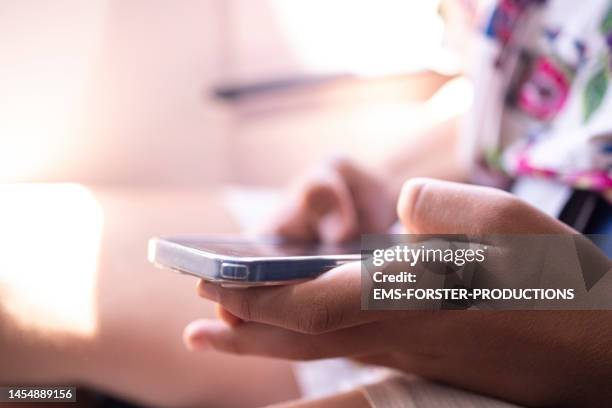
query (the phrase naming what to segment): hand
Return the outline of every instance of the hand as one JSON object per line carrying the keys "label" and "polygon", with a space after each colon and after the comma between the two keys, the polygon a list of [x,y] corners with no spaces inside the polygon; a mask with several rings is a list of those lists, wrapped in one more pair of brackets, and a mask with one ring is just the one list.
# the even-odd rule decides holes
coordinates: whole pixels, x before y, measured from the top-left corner
{"label": "hand", "polygon": [[[444,311],[432,312],[362,311],[360,307],[360,264],[347,264],[302,284],[268,288],[233,289],[200,282],[198,289],[200,296],[220,303],[226,314],[239,317],[230,324],[222,321],[200,320],[191,323],[185,330],[185,341],[192,350],[212,348],[226,352],[302,360],[344,356],[375,364],[391,367],[479,392],[529,405],[598,405],[600,401],[612,398],[609,380],[612,375],[612,327],[609,313],[582,311],[536,312]],[[427,180],[412,180],[404,186],[398,206],[398,214],[405,228],[414,233],[474,233],[568,233],[572,230],[511,195],[494,189]]]}
{"label": "hand", "polygon": [[268,225],[267,232],[294,240],[305,241],[320,241],[336,243],[358,238],[361,233],[370,232],[383,232],[395,221],[394,201],[390,193],[379,179],[359,168],[351,162],[345,159],[337,158],[326,162],[305,175],[292,188],[289,200],[285,206]]}

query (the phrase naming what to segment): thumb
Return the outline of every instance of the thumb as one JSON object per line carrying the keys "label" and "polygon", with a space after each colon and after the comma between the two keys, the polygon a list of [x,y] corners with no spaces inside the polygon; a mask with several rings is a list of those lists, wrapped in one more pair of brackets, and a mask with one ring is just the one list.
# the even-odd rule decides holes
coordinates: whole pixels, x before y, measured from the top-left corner
{"label": "thumb", "polygon": [[418,234],[494,234],[546,233],[553,234],[575,232],[568,227],[516,197],[504,191],[492,188],[421,178],[408,180],[403,186],[397,206],[398,215],[406,232]]}

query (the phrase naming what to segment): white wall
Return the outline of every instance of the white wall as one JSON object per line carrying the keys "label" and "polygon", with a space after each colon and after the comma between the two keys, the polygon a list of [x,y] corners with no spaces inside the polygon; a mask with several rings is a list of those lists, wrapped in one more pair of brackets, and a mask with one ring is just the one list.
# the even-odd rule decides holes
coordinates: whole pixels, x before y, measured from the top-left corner
{"label": "white wall", "polygon": [[[310,20],[317,16],[311,6],[293,1],[279,6],[283,0],[0,0],[0,181],[68,181],[109,184],[208,188],[228,181],[234,182],[278,185],[313,162],[333,151],[348,152],[366,161],[420,126],[420,116],[413,108],[440,83],[419,77],[404,84],[402,77],[364,87],[360,83],[266,95],[232,105],[213,100],[209,91],[216,84],[234,81],[244,82],[293,75],[314,68],[300,52],[319,50],[329,52],[313,25],[312,33],[294,24],[297,12],[286,14],[298,5],[311,11]],[[345,7],[350,14],[349,0],[334,0],[336,16],[326,16],[327,36],[337,23],[340,39],[351,41],[351,34],[342,31],[347,24],[341,17]],[[393,48],[403,44],[399,22],[390,42],[377,41]],[[354,28],[368,14],[352,15]],[[400,0],[385,0],[384,5],[403,4]],[[382,10],[378,23],[387,21]],[[428,0],[427,10],[438,1]],[[325,1],[317,1],[318,7],[325,8]],[[405,52],[418,60],[422,56]]]}
{"label": "white wall", "polygon": [[214,0],[185,0],[176,2],[163,0],[62,0],[46,1],[27,0],[0,2],[0,110],[0,181],[59,180],[119,184],[157,184],[179,186],[198,186],[225,180],[227,173],[226,144],[230,123],[230,113],[209,99],[207,90],[222,70],[218,60],[219,22],[217,16],[219,2]]}

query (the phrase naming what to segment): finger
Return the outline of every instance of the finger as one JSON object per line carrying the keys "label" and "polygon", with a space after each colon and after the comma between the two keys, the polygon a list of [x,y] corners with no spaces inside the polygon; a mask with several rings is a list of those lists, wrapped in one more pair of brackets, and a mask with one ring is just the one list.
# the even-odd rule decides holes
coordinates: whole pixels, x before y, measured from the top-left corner
{"label": "finger", "polygon": [[380,312],[361,311],[361,270],[360,263],[349,263],[322,274],[316,279],[299,284],[275,287],[242,289],[225,287],[201,280],[198,286],[198,295],[219,303],[233,315],[245,321],[253,321],[282,327],[299,332],[314,334],[365,323],[380,318]]}
{"label": "finger", "polygon": [[321,178],[321,184],[315,186],[307,192],[305,199],[308,207],[312,209],[312,222],[314,223],[319,239],[324,242],[335,243],[344,242],[352,238],[357,233],[357,214],[351,192],[342,177],[337,173],[328,170]]}
{"label": "finger", "polygon": [[502,233],[506,234],[527,233],[563,233],[572,232],[569,228],[509,193],[497,189],[429,179],[412,179],[404,184],[397,207],[398,215],[404,227],[408,232],[418,234],[489,234]]}
{"label": "finger", "polygon": [[243,320],[229,312],[229,311],[218,304],[216,304],[215,310],[218,318],[225,322],[226,323],[231,326],[234,326],[242,323],[244,321]]}
{"label": "finger", "polygon": [[353,237],[357,231],[357,215],[350,191],[340,175],[331,170],[321,170],[302,184],[287,208],[278,215],[278,219],[272,227],[272,232],[292,240],[320,240],[326,242],[336,243],[345,241]]}
{"label": "finger", "polygon": [[313,336],[259,323],[246,323],[233,327],[217,320],[202,319],[190,323],[185,330],[184,338],[189,350],[203,350],[211,348],[220,351],[235,354],[244,354],[298,360],[307,360],[345,356],[355,356],[366,353],[378,353],[384,346],[383,337],[380,329],[373,324],[349,328],[329,333]]}

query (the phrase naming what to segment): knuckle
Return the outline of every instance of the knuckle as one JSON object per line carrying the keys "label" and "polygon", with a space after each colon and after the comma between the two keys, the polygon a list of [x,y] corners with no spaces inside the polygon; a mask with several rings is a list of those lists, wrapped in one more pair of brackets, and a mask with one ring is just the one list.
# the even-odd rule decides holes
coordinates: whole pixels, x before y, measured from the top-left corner
{"label": "knuckle", "polygon": [[525,202],[519,198],[513,195],[508,194],[507,198],[503,207],[503,211],[504,211],[506,215],[511,216],[524,215],[532,212],[532,208]]}
{"label": "knuckle", "polygon": [[491,229],[495,232],[512,231],[520,225],[515,222],[518,219],[525,219],[529,214],[528,208],[522,200],[510,195],[500,195],[499,200],[484,216],[485,224],[489,225],[489,229]]}
{"label": "knuckle", "polygon": [[302,314],[302,318],[298,320],[298,330],[308,334],[319,334],[327,332],[331,330],[336,326],[337,322],[336,315],[325,301],[318,301],[317,302],[313,302],[310,308],[307,312]]}
{"label": "knuckle", "polygon": [[219,303],[226,308],[231,312],[246,321],[250,321],[253,317],[252,312],[252,302],[250,297],[245,293],[236,293],[233,289],[228,291],[221,291],[219,298]]}
{"label": "knuckle", "polygon": [[498,204],[496,212],[499,218],[506,219],[514,215],[521,210],[521,204],[519,200],[513,197],[504,197],[504,199],[500,200],[500,203]]}
{"label": "knuckle", "polygon": [[238,299],[238,312],[241,318],[246,321],[249,321],[253,320],[253,309],[251,299],[247,296],[240,296]]}

